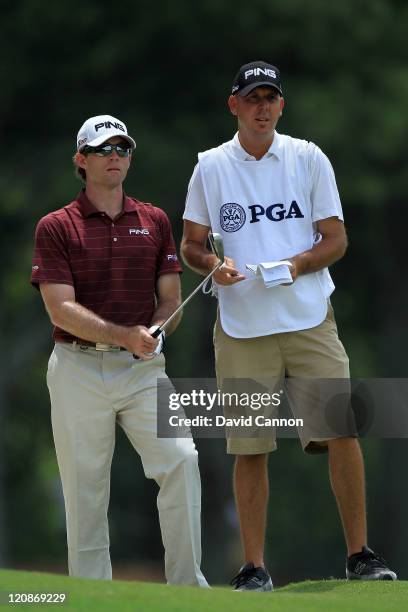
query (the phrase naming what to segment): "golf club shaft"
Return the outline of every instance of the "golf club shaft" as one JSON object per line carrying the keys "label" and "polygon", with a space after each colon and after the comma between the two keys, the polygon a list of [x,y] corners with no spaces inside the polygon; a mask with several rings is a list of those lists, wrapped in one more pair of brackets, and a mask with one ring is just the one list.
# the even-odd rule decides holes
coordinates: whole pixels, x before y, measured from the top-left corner
{"label": "golf club shaft", "polygon": [[152,337],[157,338],[163,330],[177,315],[204,285],[223,264],[221,260],[217,265],[204,279],[194,290],[182,303],[163,324],[152,333]]}

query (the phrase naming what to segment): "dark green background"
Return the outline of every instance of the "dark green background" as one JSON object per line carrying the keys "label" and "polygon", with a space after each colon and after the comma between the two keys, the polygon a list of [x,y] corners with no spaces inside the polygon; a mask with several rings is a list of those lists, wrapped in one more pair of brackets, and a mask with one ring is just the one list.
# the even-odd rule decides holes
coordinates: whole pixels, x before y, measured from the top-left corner
{"label": "dark green background", "polygon": [[[50,425],[45,370],[51,348],[50,325],[38,294],[29,285],[33,232],[39,217],[69,202],[81,187],[73,175],[71,160],[79,127],[88,116],[107,112],[124,120],[138,144],[126,186],[127,193],[160,206],[169,214],[179,244],[186,188],[198,153],[231,137],[236,126],[225,105],[233,77],[240,64],[260,58],[278,65],[282,72],[286,105],[278,131],[316,142],[332,160],[341,194],[350,246],[345,258],[331,270],[337,287],[333,300],[341,336],[350,356],[354,377],[405,377],[407,369],[407,277],[405,269],[407,210],[406,150],[407,134],[408,72],[406,37],[408,6],[404,0],[348,0],[331,3],[320,0],[275,2],[270,0],[139,2],[74,1],[46,4],[37,0],[23,0],[13,5],[2,3],[0,50],[2,165],[0,176],[1,202],[1,250],[0,487],[0,566],[57,569],[65,564],[64,516]],[[284,440],[270,461],[271,493],[267,561],[276,584],[308,577],[343,576],[345,552],[340,525],[328,484],[326,457],[304,457],[296,440]],[[155,486],[143,478],[139,460],[121,434],[114,463],[110,522],[114,568],[124,561],[144,567],[161,561],[162,553],[154,499]],[[369,540],[406,579],[408,570],[404,547],[408,502],[405,472],[408,450],[405,440],[365,440],[369,501]],[[225,582],[237,568],[241,560],[230,486],[232,460],[225,455],[223,441],[198,441],[203,481],[203,566],[212,582]],[[216,302],[199,294],[185,312],[183,323],[168,343],[168,373],[181,377],[213,376],[212,330]],[[182,279],[184,296],[199,280],[197,276],[187,270]]]}

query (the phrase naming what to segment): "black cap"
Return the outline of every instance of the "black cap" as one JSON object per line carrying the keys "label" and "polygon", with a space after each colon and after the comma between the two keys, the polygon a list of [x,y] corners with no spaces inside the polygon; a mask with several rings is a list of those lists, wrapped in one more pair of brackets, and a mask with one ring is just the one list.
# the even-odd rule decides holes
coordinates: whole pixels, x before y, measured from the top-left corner
{"label": "black cap", "polygon": [[241,67],[235,77],[232,88],[232,94],[237,94],[238,92],[241,96],[245,96],[253,89],[260,86],[270,86],[276,88],[281,95],[283,95],[281,86],[280,73],[278,68],[270,64],[263,61],[255,61],[241,66]]}

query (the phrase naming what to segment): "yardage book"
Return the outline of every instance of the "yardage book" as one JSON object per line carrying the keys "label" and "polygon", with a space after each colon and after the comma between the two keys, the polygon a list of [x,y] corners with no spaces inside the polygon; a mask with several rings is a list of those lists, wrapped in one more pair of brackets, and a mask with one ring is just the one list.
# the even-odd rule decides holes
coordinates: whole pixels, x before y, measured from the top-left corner
{"label": "yardage book", "polygon": [[261,279],[262,279],[266,287],[269,288],[283,284],[289,284],[293,282],[289,268],[292,264],[287,260],[281,260],[283,261],[267,262],[256,264],[246,264],[246,268]]}

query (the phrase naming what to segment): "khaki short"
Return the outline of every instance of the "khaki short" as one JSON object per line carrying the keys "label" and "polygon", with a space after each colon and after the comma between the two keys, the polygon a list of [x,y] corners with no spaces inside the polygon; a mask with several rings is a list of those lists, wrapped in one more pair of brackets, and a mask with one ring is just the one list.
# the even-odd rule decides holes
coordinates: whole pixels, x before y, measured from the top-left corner
{"label": "khaki short", "polygon": [[[327,431],[325,408],[316,400],[317,394],[312,390],[313,382],[319,379],[341,379],[348,387],[349,371],[349,360],[339,337],[332,307],[329,301],[326,318],[319,326],[309,329],[246,339],[229,337],[223,330],[218,317],[214,328],[214,342],[217,380],[218,386],[222,391],[230,391],[232,380],[251,381],[256,386],[256,381],[260,381],[265,388],[264,382],[268,380],[268,390],[272,393],[281,390],[285,377],[296,381],[306,381],[310,386],[305,394],[304,384],[300,382],[301,392],[296,395],[296,385],[292,386],[292,393],[288,397],[293,416],[298,418],[305,417],[305,422],[312,421],[313,427],[297,428],[304,451],[314,453],[327,452],[327,440],[356,434],[351,425],[350,433],[336,433],[332,435],[316,436],[316,431]],[[271,452],[276,449],[276,428],[270,427],[264,432],[250,432],[248,437],[239,437],[235,434],[229,434],[227,428],[227,452],[231,454],[259,454]],[[234,407],[229,408],[224,406],[225,417],[234,413]],[[350,406],[347,401],[340,410],[346,411]]]}

